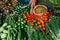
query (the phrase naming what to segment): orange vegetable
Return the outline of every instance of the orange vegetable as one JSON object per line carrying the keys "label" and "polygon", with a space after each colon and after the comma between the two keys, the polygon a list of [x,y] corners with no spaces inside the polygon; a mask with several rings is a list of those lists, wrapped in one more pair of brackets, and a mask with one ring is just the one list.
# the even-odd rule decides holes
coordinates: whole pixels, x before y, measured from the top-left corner
{"label": "orange vegetable", "polygon": [[40,20],[39,22],[38,20],[37,24],[41,24]]}
{"label": "orange vegetable", "polygon": [[46,28],[42,28],[42,30],[46,30]]}
{"label": "orange vegetable", "polygon": [[42,14],[45,16],[48,16],[47,13]]}
{"label": "orange vegetable", "polygon": [[32,20],[27,20],[27,23],[30,23],[31,21]]}
{"label": "orange vegetable", "polygon": [[39,29],[40,28],[43,26],[39,25]]}
{"label": "orange vegetable", "polygon": [[44,24],[44,21],[42,20],[39,21],[43,24]]}
{"label": "orange vegetable", "polygon": [[34,26],[34,24],[35,23],[31,22],[31,25]]}
{"label": "orange vegetable", "polygon": [[41,24],[42,27],[45,27],[45,24]]}
{"label": "orange vegetable", "polygon": [[48,21],[48,18],[45,18],[45,21]]}

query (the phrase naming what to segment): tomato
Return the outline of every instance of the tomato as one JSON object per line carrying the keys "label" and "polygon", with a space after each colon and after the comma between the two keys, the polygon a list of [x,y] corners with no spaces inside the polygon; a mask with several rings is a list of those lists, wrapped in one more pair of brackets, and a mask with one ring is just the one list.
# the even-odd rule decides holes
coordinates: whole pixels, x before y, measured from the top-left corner
{"label": "tomato", "polygon": [[46,28],[42,28],[42,30],[46,30]]}
{"label": "tomato", "polygon": [[48,18],[48,16],[43,15],[42,17],[44,18]]}
{"label": "tomato", "polygon": [[29,20],[32,18],[28,17],[26,18]]}
{"label": "tomato", "polygon": [[45,18],[45,22],[49,21],[48,20],[48,18]]}
{"label": "tomato", "polygon": [[50,16],[50,13],[47,13],[48,16]]}
{"label": "tomato", "polygon": [[36,20],[38,20],[38,17],[35,17]]}
{"label": "tomato", "polygon": [[27,23],[30,23],[31,21],[32,20],[27,20]]}
{"label": "tomato", "polygon": [[37,24],[41,24],[42,23],[38,21]]}
{"label": "tomato", "polygon": [[39,29],[40,28],[43,26],[39,25]]}
{"label": "tomato", "polygon": [[47,13],[43,13],[44,16],[47,16]]}
{"label": "tomato", "polygon": [[28,14],[25,15],[28,17],[30,17],[30,15]]}
{"label": "tomato", "polygon": [[34,22],[31,22],[31,25],[34,26]]}
{"label": "tomato", "polygon": [[39,21],[43,24],[44,24],[44,21],[42,20]]}
{"label": "tomato", "polygon": [[41,24],[42,27],[45,27],[45,24]]}

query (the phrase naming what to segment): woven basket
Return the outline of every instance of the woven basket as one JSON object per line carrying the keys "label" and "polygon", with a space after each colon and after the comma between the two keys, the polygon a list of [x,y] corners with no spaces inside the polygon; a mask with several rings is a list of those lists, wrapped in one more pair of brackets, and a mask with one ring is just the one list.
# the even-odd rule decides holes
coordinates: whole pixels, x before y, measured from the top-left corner
{"label": "woven basket", "polygon": [[[45,12],[46,14],[48,10],[46,6],[42,5],[36,5],[33,10],[33,13],[36,15],[42,16]],[[40,6],[41,6],[46,9],[46,11],[38,14],[39,13],[36,13],[35,9]]]}

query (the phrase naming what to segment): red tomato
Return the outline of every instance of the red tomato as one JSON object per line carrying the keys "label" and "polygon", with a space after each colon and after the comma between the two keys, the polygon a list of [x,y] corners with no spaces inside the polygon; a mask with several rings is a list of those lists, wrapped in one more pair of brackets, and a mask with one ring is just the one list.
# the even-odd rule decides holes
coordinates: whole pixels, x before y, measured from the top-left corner
{"label": "red tomato", "polygon": [[49,21],[48,20],[48,18],[45,18],[45,22]]}
{"label": "red tomato", "polygon": [[31,21],[32,20],[27,20],[27,23],[30,23]]}
{"label": "red tomato", "polygon": [[39,21],[43,24],[44,24],[44,21],[42,20]]}
{"label": "red tomato", "polygon": [[43,26],[39,25],[39,29],[40,28]]}
{"label": "red tomato", "polygon": [[42,30],[46,30],[46,28],[42,28]]}
{"label": "red tomato", "polygon": [[37,24],[41,24],[40,20],[39,22],[38,20]]}
{"label": "red tomato", "polygon": [[34,26],[34,22],[31,21],[30,23],[33,27]]}
{"label": "red tomato", "polygon": [[47,13],[43,13],[44,16],[47,16]]}
{"label": "red tomato", "polygon": [[43,27],[45,27],[45,24],[40,25]]}

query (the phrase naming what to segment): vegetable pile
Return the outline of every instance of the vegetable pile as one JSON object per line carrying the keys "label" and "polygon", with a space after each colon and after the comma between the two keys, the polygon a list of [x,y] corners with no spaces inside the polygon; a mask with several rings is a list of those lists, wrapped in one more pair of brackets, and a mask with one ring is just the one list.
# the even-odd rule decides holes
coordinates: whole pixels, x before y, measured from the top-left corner
{"label": "vegetable pile", "polygon": [[49,18],[48,18],[50,14],[44,13],[42,17],[41,15],[41,17],[33,14],[23,14],[24,21],[25,19],[29,25],[30,24],[33,26],[35,26],[36,24],[36,28],[41,28],[42,30],[46,30],[45,26],[45,22],[48,22],[49,20]]}
{"label": "vegetable pile", "polygon": [[[21,16],[17,14],[10,14],[10,16],[7,17],[3,25],[0,27],[1,30],[0,30],[0,33],[1,35],[0,36],[1,38],[0,38],[1,40],[31,40],[34,39],[33,36],[35,36],[35,38],[37,40],[39,36],[40,37],[40,36],[37,35],[42,35],[42,38],[43,36],[45,37],[44,35],[46,34],[45,32],[42,31],[46,31],[47,29],[43,29],[43,27],[42,26],[46,24],[43,24],[44,22],[43,20],[40,20],[40,22],[39,22],[38,18],[36,19],[35,19],[37,16],[34,15],[33,14],[24,14]],[[38,27],[36,27],[41,25],[42,28],[41,29]],[[37,22],[42,23],[42,25],[41,24],[39,24]],[[44,28],[46,28],[45,26]],[[38,34],[38,33],[40,33]],[[35,34],[33,35],[33,34]],[[26,16],[25,15],[26,15]],[[34,16],[35,16],[35,17]],[[31,23],[30,23],[31,22]],[[32,25],[31,25],[32,24]],[[42,29],[42,30],[41,29]],[[44,34],[44,35],[43,34]],[[50,35],[49,35],[50,36]],[[39,39],[40,40],[40,39]],[[42,40],[42,39],[41,40]],[[44,40],[44,39],[43,40]]]}
{"label": "vegetable pile", "polygon": [[[30,7],[28,5],[22,4],[20,2],[17,3],[16,6],[13,8],[13,10],[12,10],[11,14],[8,16],[7,17],[4,22],[3,25],[0,27],[1,30],[0,30],[0,38],[1,40],[37,40],[38,39],[38,40],[45,40],[45,39],[41,39],[41,36],[43,37],[45,37],[46,32],[45,32],[47,30],[46,27],[45,27],[46,25],[44,24],[49,21],[49,18],[48,18],[49,17],[49,13],[46,14],[46,13],[43,14],[43,16],[40,17],[40,16],[38,16],[34,14],[31,14],[29,12],[30,11]],[[38,36],[38,35],[41,35],[41,36]],[[38,37],[40,37],[39,39]],[[51,36],[49,35],[49,36]],[[34,36],[36,36],[34,37]],[[24,6],[23,6],[24,5]],[[39,33],[39,34],[38,33]],[[48,37],[48,36],[47,36]],[[35,38],[35,39],[34,38]]]}
{"label": "vegetable pile", "polygon": [[[20,37],[17,35],[20,35],[20,27],[19,29],[20,25],[19,27],[17,22],[18,20],[18,16],[14,14],[10,14],[12,15],[9,15],[6,19],[4,23],[0,28],[1,29],[0,32],[0,39],[3,40],[20,40]],[[20,24],[20,23],[19,22],[19,24]]]}
{"label": "vegetable pile", "polygon": [[[55,17],[50,15],[50,13],[45,10],[45,8],[42,7],[39,7],[36,9],[36,12],[37,12],[36,14],[33,13],[29,13],[30,12],[30,6],[26,5],[19,2],[16,5],[13,9],[10,15],[6,17],[6,19],[4,20],[4,23],[0,26],[0,40],[60,40],[59,36],[60,37],[60,27],[59,26],[60,26],[60,23],[59,23],[60,22],[60,16],[59,17],[56,17],[56,16]],[[2,14],[0,14],[0,17],[2,17],[0,19],[3,20],[2,18],[6,16],[3,16]],[[36,15],[37,13],[41,13],[40,15]],[[42,13],[42,12],[44,12]],[[56,26],[58,26],[56,27]],[[53,29],[54,28],[54,29]]]}

